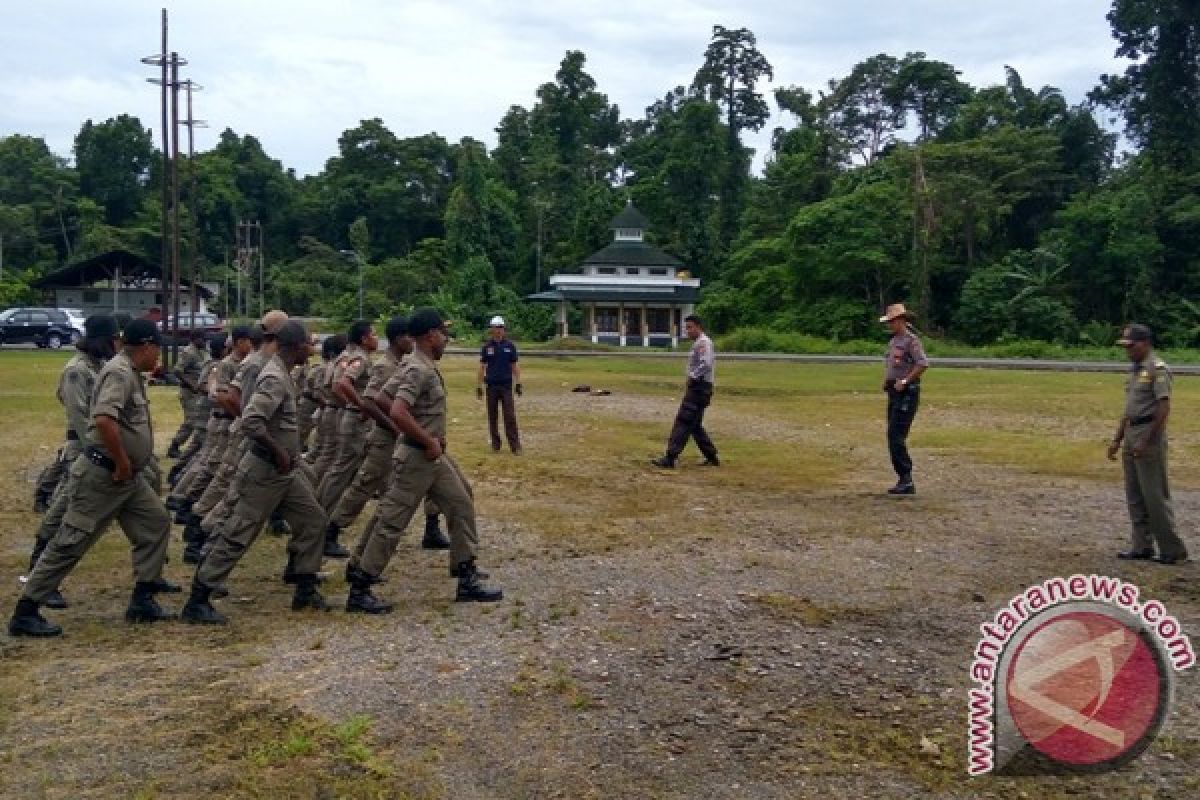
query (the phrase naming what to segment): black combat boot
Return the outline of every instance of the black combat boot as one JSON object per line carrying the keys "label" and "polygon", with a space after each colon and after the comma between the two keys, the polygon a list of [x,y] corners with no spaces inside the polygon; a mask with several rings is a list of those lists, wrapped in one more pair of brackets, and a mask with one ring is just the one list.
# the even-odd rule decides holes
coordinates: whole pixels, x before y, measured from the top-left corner
{"label": "black combat boot", "polygon": [[181,612],[181,616],[184,621],[195,624],[222,625],[228,622],[227,618],[215,610],[210,603],[210,598],[213,591],[195,580],[192,585],[190,597]]}
{"label": "black combat boot", "polygon": [[720,467],[720,462],[718,456],[714,453],[713,455],[706,457],[700,466],[709,467]]}
{"label": "black combat boot", "polygon": [[458,581],[455,602],[495,602],[501,600],[503,596],[502,590],[489,588],[482,584],[480,573],[476,568],[474,561],[472,560],[458,564]]}
{"label": "black combat boot", "polygon": [[669,469],[674,468],[676,459],[668,455],[664,455],[664,456],[657,458],[651,460],[651,464],[660,468]]}
{"label": "black combat boot", "polygon": [[895,495],[914,495],[916,491],[911,475],[901,476],[896,485],[888,490],[888,494]]}
{"label": "black combat boot", "polygon": [[183,563],[192,565],[199,564],[202,558],[202,549],[205,542],[206,538],[201,528],[197,525],[188,525],[183,532],[183,539],[186,544],[182,557]]}
{"label": "black combat boot", "polygon": [[46,512],[48,509],[52,494],[40,489],[35,492],[33,511],[40,514]]}
{"label": "black combat boot", "polygon": [[394,606],[379,599],[372,594],[370,587],[377,582],[375,578],[359,568],[347,565],[346,575],[350,588],[346,604],[346,613],[363,613],[375,615],[389,613],[393,610]]}
{"label": "black combat boot", "polygon": [[[295,572],[293,554],[289,552],[285,568],[281,577],[282,582],[288,585],[298,585],[301,575]],[[316,581],[318,585],[324,582],[324,576],[319,573],[316,577]]]}
{"label": "black combat boot", "polygon": [[426,515],[424,534],[421,544],[422,548],[433,550],[445,550],[450,548],[450,542],[446,535],[440,528],[438,515]]}
{"label": "black combat boot", "polygon": [[281,536],[290,535],[292,532],[290,525],[279,511],[275,511],[270,515],[268,526],[268,530],[272,535]]}
{"label": "black combat boot", "polygon": [[18,601],[8,625],[8,633],[12,636],[49,637],[57,636],[62,634],[62,627],[49,622],[40,615],[37,602],[23,596]]}
{"label": "black combat boot", "polygon": [[132,623],[144,622],[149,623],[173,619],[175,618],[175,614],[165,611],[156,601],[154,595],[158,582],[137,582],[134,587],[130,603],[125,613],[125,620]]}
{"label": "black combat boot", "polygon": [[332,609],[317,589],[319,579],[315,574],[307,573],[305,574],[295,574],[296,587],[292,601],[292,610],[297,611],[308,609],[320,611],[328,611]]}
{"label": "black combat boot", "polygon": [[323,553],[324,557],[339,559],[348,558],[351,553],[337,541],[341,531],[339,527],[333,522],[329,522],[326,531]]}

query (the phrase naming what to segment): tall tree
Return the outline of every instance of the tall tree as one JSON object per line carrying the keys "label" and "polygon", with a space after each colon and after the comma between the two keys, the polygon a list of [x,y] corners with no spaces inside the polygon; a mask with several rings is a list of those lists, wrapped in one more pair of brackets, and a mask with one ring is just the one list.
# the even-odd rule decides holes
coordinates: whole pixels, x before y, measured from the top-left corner
{"label": "tall tree", "polygon": [[886,54],[878,54],[856,65],[848,76],[840,80],[830,80],[828,94],[822,97],[822,105],[830,116],[832,125],[841,134],[850,150],[866,165],[872,164],[896,139],[896,133],[905,126],[905,110],[902,97],[896,95],[895,89],[901,61]]}
{"label": "tall tree", "polygon": [[1094,101],[1124,114],[1130,138],[1147,149],[1155,163],[1174,168],[1194,168],[1200,161],[1200,4],[1194,0],[1114,0],[1107,17],[1118,44],[1116,55],[1133,60],[1122,75],[1102,75],[1100,86],[1090,94]]}
{"label": "tall tree", "polygon": [[105,221],[110,225],[121,225],[130,221],[140,208],[145,197],[151,166],[154,162],[155,152],[151,130],[143,127],[138,118],[124,114],[97,124],[88,119],[75,138],[74,152],[81,193],[103,207]]}
{"label": "tall tree", "polygon": [[741,135],[744,130],[759,131],[767,122],[770,112],[767,102],[756,87],[762,79],[773,80],[774,74],[771,64],[758,49],[755,35],[747,28],[731,29],[715,24],[712,37],[704,55],[704,63],[696,73],[692,86],[693,90],[724,110],[726,133],[724,173],[721,183],[717,247],[719,258],[728,252],[736,233],[737,219],[741,212],[744,190],[751,158],[742,144]]}

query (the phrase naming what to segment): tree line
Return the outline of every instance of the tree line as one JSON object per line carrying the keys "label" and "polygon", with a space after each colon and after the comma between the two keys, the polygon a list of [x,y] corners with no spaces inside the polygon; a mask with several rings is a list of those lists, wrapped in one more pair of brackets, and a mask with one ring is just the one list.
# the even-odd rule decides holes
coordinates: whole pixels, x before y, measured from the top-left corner
{"label": "tree line", "polygon": [[[185,261],[194,252],[203,279],[225,281],[237,220],[261,220],[267,257],[266,301],[290,311],[345,320],[357,315],[359,265],[345,251],[361,254],[367,317],[427,302],[470,324],[504,312],[525,337],[549,336],[553,310],[521,300],[555,271],[570,270],[611,238],[607,223],[629,198],[653,222],[649,237],[705,282],[700,312],[718,333],[749,326],[847,339],[871,334],[875,310],[900,299],[910,304],[928,331],[973,344],[1017,338],[1107,345],[1120,322],[1135,318],[1153,324],[1170,345],[1200,345],[1200,340],[1200,112],[1200,5],[1185,1],[1114,0],[1107,15],[1125,71],[1101,76],[1085,100],[1072,106],[1055,86],[1029,87],[1012,66],[992,85],[971,87],[953,65],[917,52],[872,55],[822,87],[766,86],[776,75],[751,30],[716,26],[691,83],[672,88],[636,118],[624,117],[588,72],[585,53],[569,50],[530,108],[513,104],[497,123],[494,148],[468,137],[453,143],[436,134],[399,138],[377,117],[344,132],[319,174],[301,177],[270,156],[254,136],[225,130],[214,147],[181,164]],[[28,281],[74,260],[120,247],[158,261],[162,168],[151,133],[137,118],[123,114],[101,122],[85,121],[75,139],[73,160],[52,152],[40,138],[14,134],[0,140],[1,303],[29,301]],[[774,130],[762,175],[753,175],[745,135],[767,126],[773,101],[788,123]]]}

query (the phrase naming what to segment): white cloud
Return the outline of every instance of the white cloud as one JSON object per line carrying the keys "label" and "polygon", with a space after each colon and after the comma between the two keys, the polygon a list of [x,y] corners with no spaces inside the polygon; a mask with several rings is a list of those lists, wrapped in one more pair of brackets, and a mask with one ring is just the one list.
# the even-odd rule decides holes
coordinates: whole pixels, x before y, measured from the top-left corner
{"label": "white cloud", "polygon": [[[625,116],[641,116],[644,108],[676,85],[690,83],[715,24],[751,28],[775,70],[774,86],[798,84],[815,91],[869,55],[920,50],[956,65],[975,86],[1002,82],[1005,63],[1017,68],[1029,86],[1058,85],[1072,102],[1080,102],[1102,72],[1119,70],[1101,5],[1092,0],[1016,0],[990,7],[953,0],[793,0],[746,0],[735,6],[700,0],[633,1],[531,0],[519,6],[495,0],[459,0],[455,3],[372,0],[262,0],[255,2],[171,3],[171,46],[191,62],[183,73],[206,88],[196,96],[196,114],[212,127],[197,133],[197,147],[209,148],[224,127],[256,135],[270,154],[302,173],[317,172],[336,151],[337,136],[363,119],[380,116],[397,135],[408,136],[435,131],[453,141],[467,135],[493,142],[495,126],[510,105],[532,106],[538,84],[551,80],[566,49],[580,49],[588,56],[588,70]],[[68,156],[81,122],[131,112],[159,133],[158,94],[145,80],[154,73],[137,59],[159,49],[159,2],[116,0],[92,4],[46,0],[7,9],[0,35],[0,136],[15,132],[45,137],[55,151]],[[750,142],[762,149],[768,139],[766,130]]]}

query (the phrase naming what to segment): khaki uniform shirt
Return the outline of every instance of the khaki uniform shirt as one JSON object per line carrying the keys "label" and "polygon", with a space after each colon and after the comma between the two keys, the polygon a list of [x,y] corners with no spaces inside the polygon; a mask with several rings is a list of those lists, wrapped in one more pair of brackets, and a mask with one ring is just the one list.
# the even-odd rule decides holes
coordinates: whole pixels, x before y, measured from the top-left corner
{"label": "khaki uniform shirt", "polygon": [[388,382],[381,391],[397,400],[402,400],[406,402],[415,421],[433,438],[444,439],[446,434],[447,397],[443,378],[434,361],[420,351],[416,350],[404,359],[397,373]]}
{"label": "khaki uniform shirt", "polygon": [[135,368],[127,354],[120,353],[103,365],[97,378],[87,435],[87,443],[111,457],[99,435],[95,420],[96,416],[106,416],[116,420],[119,429],[121,442],[135,471],[144,468],[153,458],[153,433],[143,377]]}
{"label": "khaki uniform shirt", "polygon": [[[348,378],[360,395],[365,391],[370,378],[369,370],[371,366],[368,353],[356,344],[350,344],[334,363],[328,382],[331,388],[344,377]],[[347,405],[335,396],[335,402],[341,406]]]}
{"label": "khaki uniform shirt", "polygon": [[84,442],[90,420],[89,412],[98,375],[104,364],[81,352],[74,355],[63,369],[56,393],[57,398],[64,408],[66,415],[68,433],[73,432],[80,443]]}
{"label": "khaki uniform shirt", "polygon": [[[368,383],[361,396],[374,400],[385,394],[384,389],[388,383],[401,369],[401,360],[397,359],[389,347],[384,353],[370,368]],[[375,423],[367,441],[377,444],[389,444],[395,441],[390,429],[379,425]]]}
{"label": "khaki uniform shirt", "polygon": [[310,378],[313,396],[321,407],[330,406],[335,404],[330,385],[325,381],[332,367],[332,362],[327,361],[318,364],[313,368]]}
{"label": "khaki uniform shirt", "polygon": [[1143,362],[1132,365],[1126,384],[1125,416],[1129,421],[1154,415],[1158,400],[1169,398],[1172,385],[1172,376],[1166,363],[1151,351]]}
{"label": "khaki uniform shirt", "polygon": [[[267,354],[260,349],[249,354],[241,363],[234,378],[230,381],[229,386],[238,390],[244,412],[245,404],[253,393],[260,372],[267,360]],[[232,421],[230,428],[231,433],[237,433],[241,431],[240,417]]]}
{"label": "khaki uniform shirt", "polygon": [[294,456],[299,450],[297,411],[297,392],[295,384],[282,360],[278,355],[273,355],[258,374],[253,393],[248,399],[242,414],[243,431],[250,439],[266,434],[276,441],[280,446]]}
{"label": "khaki uniform shirt", "polygon": [[213,377],[223,360],[219,360],[210,358],[201,369],[197,381],[197,385],[199,390],[196,401],[197,406],[204,415],[208,415],[212,409],[210,389]]}
{"label": "khaki uniform shirt", "polygon": [[903,334],[892,336],[889,342],[887,355],[885,357],[885,380],[894,382],[904,378],[910,373],[914,365],[928,366],[928,361],[919,338],[910,331]]}
{"label": "khaki uniform shirt", "polygon": [[[181,352],[179,359],[172,371],[179,379],[185,380],[192,385],[198,385],[202,368],[211,358],[206,348],[200,348],[190,345]],[[190,390],[185,386],[181,384],[180,390],[186,395],[190,395]]]}

